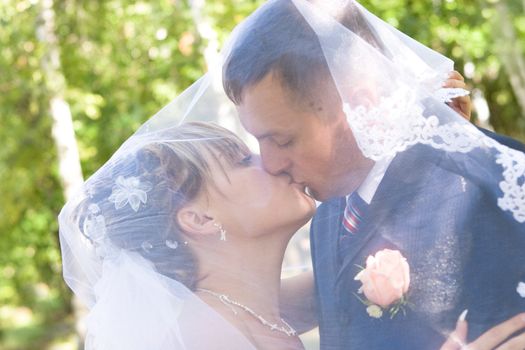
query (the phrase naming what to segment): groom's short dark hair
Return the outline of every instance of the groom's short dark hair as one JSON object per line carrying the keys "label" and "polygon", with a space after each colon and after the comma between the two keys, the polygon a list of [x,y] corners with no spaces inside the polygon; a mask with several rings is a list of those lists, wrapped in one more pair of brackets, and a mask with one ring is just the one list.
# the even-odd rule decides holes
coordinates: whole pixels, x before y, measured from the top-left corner
{"label": "groom's short dark hair", "polygon": [[[235,41],[223,69],[223,83],[226,94],[236,105],[241,103],[245,89],[258,83],[269,73],[275,74],[280,80],[282,85],[294,94],[299,99],[310,97],[319,90],[319,84],[324,81],[330,74],[323,52],[316,34],[303,17],[291,0],[271,0],[248,19],[241,34]],[[356,6],[350,0],[337,19],[344,26],[357,33],[366,41],[384,52],[384,47],[380,40]]]}

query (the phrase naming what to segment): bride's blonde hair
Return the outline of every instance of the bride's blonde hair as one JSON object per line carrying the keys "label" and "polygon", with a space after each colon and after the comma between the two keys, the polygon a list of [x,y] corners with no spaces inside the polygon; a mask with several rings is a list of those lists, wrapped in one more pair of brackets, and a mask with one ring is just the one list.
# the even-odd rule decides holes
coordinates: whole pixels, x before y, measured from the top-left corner
{"label": "bride's blonde hair", "polygon": [[[177,280],[193,290],[197,281],[197,261],[190,248],[186,245],[182,230],[176,219],[178,211],[213,184],[214,175],[211,171],[210,162],[215,162],[223,172],[226,167],[235,165],[250,153],[244,142],[231,132],[215,124],[202,122],[188,122],[162,132],[160,140],[144,144],[129,157],[125,157],[114,166],[119,169],[133,169],[133,176],[145,183],[153,184],[152,189],[147,192],[147,201],[138,212],[128,206],[118,209],[108,199],[116,179],[110,178],[96,183],[100,184],[94,190],[95,195],[84,202],[80,209],[79,224],[82,225],[82,218],[87,216],[89,205],[96,204],[106,218],[106,234],[112,244],[120,248],[138,252],[145,258],[152,262],[159,273]],[[140,217],[141,227],[134,227],[133,220]]]}

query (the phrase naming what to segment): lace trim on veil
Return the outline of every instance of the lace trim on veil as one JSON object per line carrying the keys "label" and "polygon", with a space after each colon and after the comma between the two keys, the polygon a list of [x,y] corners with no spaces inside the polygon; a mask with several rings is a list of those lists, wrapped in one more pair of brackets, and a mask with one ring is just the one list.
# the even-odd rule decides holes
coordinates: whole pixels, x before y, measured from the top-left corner
{"label": "lace trim on veil", "polygon": [[[417,96],[408,89],[401,89],[393,95],[382,99],[376,106],[367,108],[361,105],[353,108],[347,103],[343,103],[343,109],[359,146],[364,155],[373,160],[377,161],[386,157],[391,157],[417,144],[426,144],[436,149],[452,152],[466,153],[480,147],[488,147],[497,150],[496,163],[503,167],[503,180],[498,184],[504,195],[498,199],[498,206],[503,210],[509,210],[517,222],[525,223],[525,154],[508,148],[487,137],[483,137],[474,125],[464,122],[453,122],[441,125],[439,119],[436,115],[424,116],[424,108],[417,100]],[[461,91],[449,91],[449,94],[441,95],[440,101],[459,96],[463,96]],[[463,90],[461,89],[445,89],[449,90]]]}

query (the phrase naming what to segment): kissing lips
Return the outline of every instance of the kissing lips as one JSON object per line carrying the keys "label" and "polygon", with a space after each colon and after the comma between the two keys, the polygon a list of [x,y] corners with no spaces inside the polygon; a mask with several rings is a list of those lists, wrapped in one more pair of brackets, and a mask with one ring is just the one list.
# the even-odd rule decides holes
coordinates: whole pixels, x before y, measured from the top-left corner
{"label": "kissing lips", "polygon": [[314,199],[314,198],[310,189],[306,184],[302,183],[295,183],[294,181],[293,185],[299,187],[300,191],[310,198]]}
{"label": "kissing lips", "polygon": [[316,198],[314,197],[312,189],[310,187],[306,187],[305,185],[305,193],[310,197],[314,199]]}

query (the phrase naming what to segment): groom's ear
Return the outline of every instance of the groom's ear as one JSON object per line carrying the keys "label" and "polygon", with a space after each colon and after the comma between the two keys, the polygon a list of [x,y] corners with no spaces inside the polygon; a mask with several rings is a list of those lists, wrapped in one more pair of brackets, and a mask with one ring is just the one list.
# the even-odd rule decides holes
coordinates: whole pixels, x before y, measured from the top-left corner
{"label": "groom's ear", "polygon": [[189,204],[184,207],[178,211],[176,218],[181,229],[186,233],[197,238],[198,236],[202,236],[213,235],[217,233],[217,229],[214,225],[215,221],[199,204],[195,203],[193,204]]}

